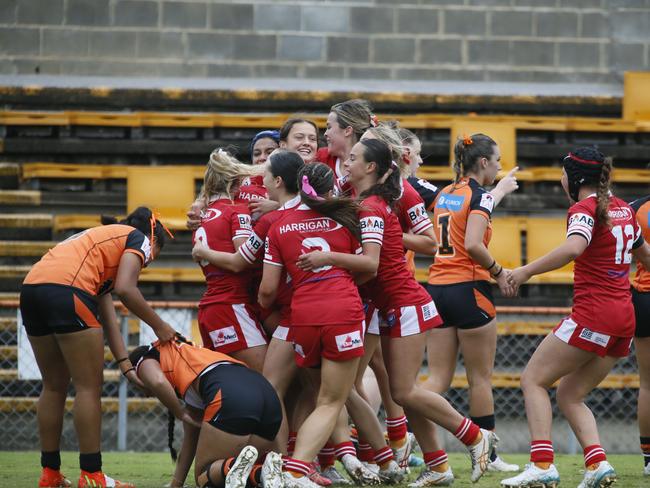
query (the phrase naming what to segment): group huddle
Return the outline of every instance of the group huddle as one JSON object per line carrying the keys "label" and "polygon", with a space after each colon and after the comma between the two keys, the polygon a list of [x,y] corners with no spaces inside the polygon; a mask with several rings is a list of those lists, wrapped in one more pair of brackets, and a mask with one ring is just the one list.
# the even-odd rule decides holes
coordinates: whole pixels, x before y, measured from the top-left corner
{"label": "group huddle", "polygon": [[[649,197],[629,205],[609,192],[612,161],[590,146],[576,149],[563,159],[562,185],[570,201],[566,242],[545,256],[514,270],[505,269],[490,254],[491,214],[504,197],[518,188],[515,169],[489,191],[501,169],[499,145],[486,134],[465,135],[454,144],[456,180],[440,188],[416,177],[421,147],[416,135],[394,123],[379,123],[366,101],[350,100],[333,106],[327,119],[326,146],[318,150],[318,127],[308,119],[289,119],[280,130],[261,131],[251,142],[252,164],[243,163],[221,148],[210,155],[201,192],[188,213],[188,226],[193,232],[192,256],[205,274],[207,288],[198,306],[198,320],[203,348],[190,343],[156,315],[137,289],[137,275],[163,248],[166,230],[147,208],[140,208],[123,221],[87,230],[53,248],[30,271],[21,289],[21,313],[45,383],[38,410],[42,450],[41,487],[67,486],[58,455],[61,391],[72,380],[76,386],[75,422],[80,444],[80,486],[131,486],[102,474],[97,417],[88,414],[100,381],[79,370],[77,360],[98,361],[93,355],[68,357],[73,346],[102,347],[102,328],[123,375],[133,384],[160,399],[174,417],[183,421],[184,435],[170,486],[182,487],[193,462],[198,487],[312,488],[347,484],[397,484],[405,481],[416,440],[422,451],[424,467],[409,487],[448,486],[455,479],[435,429],[446,429],[468,448],[473,483],[487,471],[520,471],[498,455],[491,378],[496,348],[496,314],[490,282],[494,278],[502,295],[513,298],[531,277],[575,262],[574,309],[540,344],[523,372],[521,380],[531,438],[531,461],[523,471],[500,482],[507,487],[555,487],[561,480],[552,460],[550,387],[558,380],[557,401],[584,450],[586,469],[581,487],[608,487],[618,479],[601,446],[594,417],[582,400],[609,372],[618,358],[627,356],[635,334],[642,382],[639,406],[641,441],[650,475],[650,398],[647,385],[650,366],[650,295],[648,229]],[[111,304],[110,291],[155,331],[159,341],[126,354]],[[459,350],[463,355],[469,387],[469,417],[462,415],[442,396],[450,387]],[[386,436],[363,374],[370,365],[386,416]],[[414,280],[414,253],[432,258],[426,288]],[[426,350],[429,373],[427,383],[416,382]],[[631,294],[629,276],[632,257],[638,259],[638,272]],[[57,374],[51,369],[56,356],[63,358]],[[349,477],[337,471],[337,458]]]}

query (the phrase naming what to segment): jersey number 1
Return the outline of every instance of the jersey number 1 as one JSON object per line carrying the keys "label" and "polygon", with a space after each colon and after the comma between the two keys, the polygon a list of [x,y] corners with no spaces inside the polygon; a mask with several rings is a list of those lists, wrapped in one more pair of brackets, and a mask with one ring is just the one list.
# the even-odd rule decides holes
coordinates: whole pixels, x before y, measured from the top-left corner
{"label": "jersey number 1", "polygon": [[440,243],[438,251],[438,255],[443,256],[452,256],[456,253],[450,241],[449,227],[451,216],[450,214],[444,214],[438,216],[438,226],[440,229]]}
{"label": "jersey number 1", "polygon": [[616,240],[615,264],[627,264],[631,263],[631,249],[634,242],[634,227],[629,224],[624,226],[618,225],[612,227],[611,231]]}

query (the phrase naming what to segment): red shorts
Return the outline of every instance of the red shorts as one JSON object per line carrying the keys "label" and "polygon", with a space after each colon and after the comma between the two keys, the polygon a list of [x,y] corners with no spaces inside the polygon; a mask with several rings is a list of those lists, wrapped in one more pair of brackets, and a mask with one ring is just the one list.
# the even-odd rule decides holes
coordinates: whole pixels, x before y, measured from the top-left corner
{"label": "red shorts", "polygon": [[255,313],[254,306],[247,304],[210,304],[199,308],[198,315],[199,328],[204,347],[226,354],[253,347],[267,344],[266,335]]}
{"label": "red shorts", "polygon": [[329,326],[291,326],[290,331],[290,336],[294,346],[296,364],[300,367],[315,367],[320,365],[322,357],[334,361],[344,361],[363,356],[364,352],[363,341],[365,324],[361,322],[352,324]]}
{"label": "red shorts", "polygon": [[568,344],[582,350],[595,353],[601,357],[609,356],[612,357],[625,357],[629,355],[632,337],[619,337],[593,331],[579,325],[571,318],[567,317],[560,322],[553,330],[553,334],[559,339]]}
{"label": "red shorts", "polygon": [[387,312],[382,312],[382,319],[379,324],[380,334],[383,336],[388,336],[392,338],[397,338],[409,336],[422,333],[433,328],[440,326],[443,322],[439,314],[433,301],[427,303],[418,305],[401,307]]}

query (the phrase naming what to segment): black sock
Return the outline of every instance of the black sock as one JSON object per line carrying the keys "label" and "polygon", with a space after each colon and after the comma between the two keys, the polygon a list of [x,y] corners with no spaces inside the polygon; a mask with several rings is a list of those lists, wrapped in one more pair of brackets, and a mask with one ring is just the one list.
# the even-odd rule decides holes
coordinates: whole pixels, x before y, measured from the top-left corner
{"label": "black sock", "polygon": [[640,444],[644,459],[644,466],[646,466],[650,464],[650,437],[645,437],[641,436],[640,439]]}
{"label": "black sock", "polygon": [[79,459],[79,463],[81,470],[86,471],[91,473],[101,471],[102,467],[102,461],[101,452],[95,452],[97,453],[81,454],[80,452]]}
{"label": "black sock", "polygon": [[44,451],[41,451],[41,465],[44,469],[46,467],[55,470],[60,470],[61,460],[60,455],[60,451],[52,451],[48,452]]}
{"label": "black sock", "polygon": [[[477,417],[471,417],[471,420],[482,429],[493,431],[495,428],[495,415],[493,414],[485,416]],[[490,462],[496,461],[497,456],[496,449],[493,449],[490,454]]]}

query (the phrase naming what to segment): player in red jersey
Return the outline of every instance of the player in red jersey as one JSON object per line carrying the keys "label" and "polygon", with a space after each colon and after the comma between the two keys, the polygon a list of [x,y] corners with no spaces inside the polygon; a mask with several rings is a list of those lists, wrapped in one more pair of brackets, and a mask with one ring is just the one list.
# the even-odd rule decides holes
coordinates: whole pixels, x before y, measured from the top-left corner
{"label": "player in red jersey", "polygon": [[327,118],[327,128],[325,132],[325,137],[327,141],[327,147],[318,150],[316,160],[328,165],[335,172],[336,180],[336,192],[344,193],[349,190],[349,185],[345,184],[346,175],[342,164],[347,160],[351,149],[360,139],[364,132],[369,128],[377,125],[377,118],[372,112],[372,108],[366,100],[360,99],[353,99],[333,105]]}
{"label": "player in red jersey", "polygon": [[[427,459],[447,458],[440,450],[430,451],[435,444],[433,421],[454,433],[468,448],[472,459],[472,481],[478,480],[487,467],[487,456],[498,439],[493,433],[482,430],[475,424],[462,416],[440,395],[420,388],[415,381],[424,351],[424,333],[442,323],[435,306],[426,292],[415,280],[406,268],[402,241],[402,230],[393,208],[400,195],[400,173],[387,145],[379,140],[362,140],[353,147],[346,165],[351,185],[362,200],[360,214],[364,251],[370,258],[379,259],[378,276],[366,285],[373,303],[380,311],[383,319],[380,325],[382,344],[393,399],[403,407]],[[321,266],[338,261],[329,253],[313,253],[308,259],[312,266]],[[452,483],[453,477],[449,471],[440,475],[439,482]]]}
{"label": "player in red jersey", "polygon": [[[225,353],[245,362],[254,369],[261,372],[266,348],[266,337],[253,308],[251,273],[247,271],[234,273],[218,267],[202,259],[199,263],[206,278],[207,288],[199,304],[198,321],[204,346],[219,352]],[[224,150],[214,150],[210,156],[200,197],[205,206],[201,220],[201,226],[195,230],[193,238],[195,243],[216,251],[234,252],[248,239],[252,230],[248,206],[232,202],[243,177],[258,174],[258,167],[242,164]]]}
{"label": "player in red jersey", "polygon": [[595,418],[584,402],[585,397],[604,379],[618,359],[628,355],[635,327],[635,320],[629,281],[630,264],[633,256],[640,260],[647,268],[650,264],[650,247],[645,243],[633,211],[628,204],[612,195],[609,189],[612,161],[592,147],[581,147],[564,157],[561,183],[572,204],[568,212],[566,241],[548,254],[522,267],[512,270],[510,285],[519,286],[533,276],[553,270],[575,261],[573,308],[570,316],[562,320],[535,351],[522,375],[521,382],[531,438],[531,462],[526,470],[516,477],[501,481],[503,486],[530,486],[540,481],[546,483],[559,482],[559,474],[553,464],[553,448],[551,440],[552,409],[547,390],[557,381],[557,403],[584,450],[586,469],[581,487],[609,486],[617,478],[601,447]]}
{"label": "player in red jersey", "polygon": [[292,280],[291,322],[290,333],[294,345],[296,362],[321,383],[316,408],[304,422],[298,432],[294,454],[285,461],[285,484],[288,488],[316,486],[305,475],[310,472],[310,462],[329,437],[352,386],[359,359],[363,354],[363,309],[352,273],[340,266],[326,266],[310,270],[303,270],[297,266],[299,256],[310,249],[323,249],[335,252],[350,267],[361,273],[374,274],[376,263],[362,255],[355,255],[359,246],[357,238],[359,230],[355,204],[351,200],[329,198],[334,180],[333,172],[323,164],[316,163],[304,166],[300,173],[302,203],[293,211],[286,214],[273,225],[267,236],[264,273],[259,292],[259,301],[262,306],[268,306],[274,301],[284,267]]}
{"label": "player in red jersey", "polygon": [[[641,448],[644,459],[644,474],[650,477],[650,271],[639,261],[637,265],[637,272],[632,285],[632,300],[635,308],[636,324],[635,337],[634,341],[640,381],[637,415],[639,426]],[[646,196],[629,204],[636,213],[637,222],[640,226],[645,240],[650,242],[650,196]]]}

